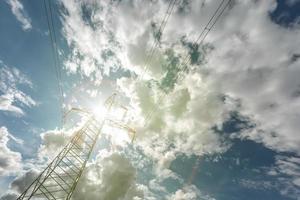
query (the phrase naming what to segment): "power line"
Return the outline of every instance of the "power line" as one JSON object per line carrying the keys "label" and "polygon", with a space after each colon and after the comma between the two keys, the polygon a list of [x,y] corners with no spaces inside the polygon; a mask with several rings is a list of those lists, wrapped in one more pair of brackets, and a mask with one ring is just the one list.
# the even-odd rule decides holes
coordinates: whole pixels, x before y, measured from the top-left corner
{"label": "power line", "polygon": [[[57,39],[54,23],[54,19],[52,9],[52,3],[51,5],[50,1],[48,1],[50,14],[50,19],[53,31],[54,40],[55,44],[54,47],[55,45],[55,49],[56,55],[55,53],[57,61],[57,62],[59,65],[59,57],[57,45]],[[58,69],[58,73],[60,82],[60,85],[62,81],[61,80],[61,71],[59,67],[57,64]],[[61,84],[61,93],[63,94],[63,89]],[[61,96],[63,97],[63,95]]]}
{"label": "power line", "polygon": [[[193,47],[194,47],[197,45],[202,45],[209,32],[212,30],[216,23],[222,15],[229,4],[232,0],[228,0],[226,4],[224,5],[225,0],[222,0],[222,1],[217,8],[208,22],[201,32],[198,37],[194,42]],[[191,58],[188,53],[185,57],[183,62],[184,64],[181,71],[183,73],[179,73],[179,72],[175,75],[179,75],[175,78],[176,82],[183,80],[184,74],[188,69],[188,63],[190,62]],[[147,124],[151,118],[152,118],[153,114],[157,111],[158,107],[155,107],[155,108],[147,113],[145,120]],[[158,105],[161,104],[162,99],[168,94],[166,93],[162,93],[158,98]],[[219,13],[220,8],[221,10]],[[182,64],[179,65],[182,66]],[[170,63],[169,66],[171,65]]]}
{"label": "power line", "polygon": [[[148,70],[148,65],[149,65],[151,60],[154,55],[159,44],[159,42],[157,38],[154,38],[154,40],[151,48],[148,55],[147,54],[146,60],[142,73],[139,77],[141,77],[137,80],[139,80],[143,79],[144,76]],[[175,5],[177,1],[178,0],[170,0],[169,4],[163,19],[160,25],[158,30],[158,34],[161,36],[165,28],[170,16],[172,13]]]}
{"label": "power line", "polygon": [[[223,5],[226,0],[222,0],[218,7],[215,11],[210,19],[199,35],[198,37],[194,42],[193,47],[195,47],[197,45],[202,45],[209,32],[210,32],[215,25],[216,23],[222,15],[225,10],[231,1],[232,0],[228,0],[224,7]],[[177,82],[183,79],[184,75],[188,68],[187,66],[190,61],[191,57],[187,54],[184,59],[183,63],[184,63],[183,68],[181,72],[182,72],[181,75],[178,71],[178,77],[175,78],[176,82]],[[146,117],[146,121],[151,119],[152,115],[157,111],[158,107],[154,108],[156,109],[150,111],[148,115]],[[161,94],[158,99],[158,104],[160,104],[162,100],[167,94],[165,93]],[[218,13],[221,8],[222,8],[221,12],[218,15]],[[180,65],[181,67],[182,65],[182,64]]]}
{"label": "power line", "polygon": [[[47,24],[49,32],[49,36],[51,45],[52,55],[54,63],[53,67],[58,84],[59,96],[60,105],[61,113],[61,121],[63,121],[64,109],[63,110],[64,98],[64,94],[62,86],[61,73],[59,66],[59,57],[57,47],[57,42],[55,28],[53,21],[53,16],[52,7],[50,2],[46,0],[43,0],[44,6],[47,22]],[[48,3],[48,7],[47,5]]]}

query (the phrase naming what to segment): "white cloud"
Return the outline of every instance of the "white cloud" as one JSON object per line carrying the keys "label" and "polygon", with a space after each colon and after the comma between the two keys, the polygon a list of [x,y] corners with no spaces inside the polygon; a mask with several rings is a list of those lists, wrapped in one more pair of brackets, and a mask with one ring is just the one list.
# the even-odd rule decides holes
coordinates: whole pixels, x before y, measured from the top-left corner
{"label": "white cloud", "polygon": [[[118,154],[110,152],[103,153],[103,151],[98,154],[96,160],[89,162],[80,180],[80,184],[75,192],[73,199],[95,199],[101,194],[103,199],[117,200],[121,198],[125,200],[134,200],[143,199],[143,191],[147,190],[146,186],[135,184],[136,173],[135,169],[127,158]],[[16,177],[9,186],[10,190],[1,197],[3,199],[9,199],[13,196],[16,196],[26,189],[38,174],[38,171],[45,167],[45,161],[53,159],[66,143],[78,128],[67,130],[55,130],[43,132],[40,137],[42,141],[38,151],[38,159],[34,161],[34,164],[29,163],[33,161],[27,160],[26,168],[30,168],[30,170]],[[21,157],[19,153],[9,150],[6,145],[10,135],[5,127],[1,128],[2,139],[0,138],[0,142],[2,141],[2,145],[0,144],[1,153],[0,154],[0,175],[8,174],[12,171],[21,170]]]}
{"label": "white cloud", "polygon": [[144,187],[136,183],[136,173],[135,169],[132,165],[128,159],[121,155],[116,153],[103,155],[100,153],[95,161],[95,162],[89,164],[86,168],[74,193],[73,198],[74,200],[79,199],[94,199],[113,200],[117,200],[121,199],[126,200],[140,200],[145,199],[143,193]]}
{"label": "white cloud", "polygon": [[[96,72],[101,70],[100,79],[103,75],[109,75],[109,73],[117,70],[121,67],[135,72],[141,74],[143,70],[146,58],[146,51],[149,51],[153,42],[151,21],[158,22],[167,8],[168,4],[159,1],[155,2],[148,1],[146,2],[132,1],[131,3],[125,2],[89,1],[80,1],[66,0],[62,2],[68,12],[63,15],[63,29],[64,35],[69,45],[72,49],[72,53],[66,63],[67,70],[71,72],[78,72],[84,76],[91,79],[97,79]],[[155,61],[151,61],[149,73],[154,76],[160,76],[163,71],[159,63],[164,62],[163,55],[157,53],[155,57]]]}
{"label": "white cloud", "polygon": [[285,156],[277,156],[276,159],[275,166],[271,168],[271,169],[268,173],[268,174],[277,178],[278,182],[274,184],[270,184],[271,187],[275,185],[278,189],[282,195],[292,198],[297,199],[298,196],[299,198],[300,193],[299,189],[300,185],[300,159],[299,157],[289,156],[291,157]]}
{"label": "white cloud", "polygon": [[[157,162],[160,169],[167,168],[178,153],[203,155],[213,153],[223,153],[230,145],[219,135],[214,132],[211,128],[215,126],[221,127],[222,122],[227,121],[229,111],[237,111],[256,125],[254,129],[244,131],[239,135],[262,143],[268,147],[278,151],[293,151],[299,153],[300,138],[298,132],[299,128],[299,91],[300,61],[297,56],[300,52],[299,43],[299,32],[298,24],[288,29],[272,22],[269,14],[276,6],[276,1],[272,0],[264,1],[247,1],[237,0],[232,3],[205,41],[208,46],[200,47],[200,53],[204,58],[199,65],[189,66],[190,71],[183,80],[179,83],[160,101],[160,97],[163,92],[157,83],[171,69],[167,68],[171,54],[182,61],[189,48],[179,40],[183,37],[186,42],[192,42],[196,38],[207,21],[216,8],[219,2],[215,1],[185,1],[187,5],[181,4],[177,5],[162,36],[159,50],[151,61],[146,75],[147,79],[152,78],[152,82],[135,81],[130,78],[122,78],[118,80],[119,90],[129,98],[133,113],[137,117],[134,123],[138,130],[136,143],[142,147],[146,154],[152,157]],[[68,12],[64,13],[63,19],[64,35],[73,51],[67,62],[67,70],[72,73],[78,73],[93,80],[98,80],[121,67],[137,74],[141,75],[145,64],[146,54],[154,40],[153,35],[154,29],[151,25],[152,20],[158,24],[166,10],[167,5],[165,1],[149,1],[145,3],[137,0],[129,2],[123,1],[116,3],[89,1],[80,1],[64,0],[63,4]],[[148,126],[144,127],[144,119],[154,110]],[[114,54],[106,60],[102,55],[108,52]],[[89,10],[90,16],[86,15],[84,9]],[[162,171],[170,176],[168,170]],[[298,179],[294,179],[294,183],[298,184]],[[223,101],[222,96],[228,97]],[[239,102],[240,106],[234,103]]]}
{"label": "white cloud", "polygon": [[192,191],[188,191],[178,190],[175,194],[171,196],[170,200],[172,199],[173,200],[195,200],[197,199],[197,195],[196,193]]}
{"label": "white cloud", "polygon": [[[97,8],[90,7],[94,4],[85,4],[85,2],[78,2],[66,0],[62,2],[68,12],[68,14],[63,15],[63,32],[67,41],[69,45],[73,47],[73,51],[68,61],[66,61],[66,66],[68,71],[73,72],[79,71],[83,76],[88,77],[96,82],[101,82],[102,77],[102,73],[98,73],[95,71],[108,71],[110,67],[113,67],[111,63],[112,59],[105,60],[102,55],[109,44],[108,45],[109,38],[108,38],[105,30],[101,31],[100,30],[96,31],[82,18],[83,12],[80,7],[86,5],[86,9],[89,9],[92,13],[93,17],[97,17],[94,16],[92,11]],[[102,20],[100,19],[93,19],[94,20]]]}
{"label": "white cloud", "polygon": [[10,94],[5,94],[0,96],[0,109],[3,110],[12,112],[22,115],[24,114],[23,110],[16,106],[12,105],[14,100],[14,96]]}
{"label": "white cloud", "polygon": [[[10,183],[9,189],[0,199],[3,200],[9,199],[15,196],[19,196],[34,180],[38,176],[39,172],[45,168],[47,163],[53,159],[65,145],[69,141],[70,137],[78,128],[77,125],[75,128],[67,130],[52,130],[46,131],[40,134],[41,139],[41,143],[38,150],[37,154],[37,158],[33,159],[27,159],[23,162],[21,168],[21,155],[16,152],[11,152],[3,151],[6,155],[11,157],[10,162],[13,163],[9,165],[10,169],[2,170],[8,173],[12,170],[19,172],[17,177]],[[6,141],[9,137],[16,142],[20,143],[24,142],[19,139],[8,133],[6,127],[1,127],[1,133],[6,133]],[[0,176],[2,171],[0,165]],[[2,158],[0,152],[0,161]],[[14,157],[10,156],[11,153]],[[1,142],[1,136],[0,139]],[[1,145],[0,149],[1,151]]]}
{"label": "white cloud", "polygon": [[241,103],[241,107],[238,111],[252,120],[256,125],[255,130],[244,132],[243,136],[263,143],[274,150],[299,152],[300,138],[297,133],[300,127],[298,122],[300,118],[299,111],[300,102],[299,95],[299,78],[300,73],[299,62],[294,56],[300,52],[299,44],[299,36],[300,31],[297,26],[287,29],[278,25],[271,21],[268,12],[274,9],[275,1],[251,2],[253,1],[244,2],[238,0],[226,17],[222,24],[220,24],[216,31],[211,34],[208,41],[212,43],[214,50],[207,57],[207,65],[204,66],[210,71],[209,78],[219,82],[221,86],[221,92],[237,100]]}
{"label": "white cloud", "polygon": [[14,200],[18,198],[18,195],[16,193],[12,192],[8,192],[6,193],[0,197],[1,200]]}
{"label": "white cloud", "polygon": [[[182,86],[178,86],[161,102],[156,101],[161,92],[158,86],[152,85],[152,89],[147,88],[141,83],[127,83],[121,88],[131,100],[142,116],[152,110],[156,110],[152,129],[160,134],[167,135],[176,129],[174,135],[180,131],[186,132],[182,137],[189,136],[184,140],[177,140],[189,145],[180,145],[183,150],[193,152],[209,152],[220,144],[222,139],[209,130],[212,126],[221,124],[227,117],[228,111],[234,109],[247,117],[256,125],[255,129],[243,132],[241,136],[263,143],[274,150],[299,152],[300,138],[297,134],[299,117],[299,60],[296,55],[300,53],[299,44],[299,29],[296,25],[288,29],[272,22],[269,13],[277,6],[275,1],[269,0],[264,2],[246,1],[234,1],[218,23],[204,41],[213,48],[200,50],[205,59],[202,63],[201,67],[189,66],[193,71],[187,74]],[[73,50],[71,57],[75,63],[80,65],[80,70],[87,76],[93,77],[95,72],[111,70],[105,63],[101,55],[104,49],[110,49],[114,55],[111,59],[120,61],[122,67],[141,75],[146,60],[146,51],[150,49],[153,39],[153,30],[151,22],[159,23],[167,7],[166,2],[158,1],[143,4],[139,1],[133,1],[129,4],[123,1],[117,4],[112,3],[91,1],[76,2],[65,0],[64,5],[70,14],[65,14],[63,21],[65,36]],[[159,50],[150,63],[146,75],[160,81],[162,76],[169,71],[166,67],[168,57],[166,52],[173,52],[179,58],[183,58],[188,49],[179,41],[184,35],[187,42],[193,41],[218,5],[216,1],[190,1],[177,5],[170,19],[162,36]],[[187,95],[194,95],[193,99],[187,100],[179,112],[168,108],[176,105],[172,100],[180,93],[179,88],[183,91],[187,89]],[[238,101],[242,105],[229,108],[220,98],[224,95]],[[195,146],[192,141],[203,139],[207,145],[201,147],[202,143]],[[84,9],[90,10],[91,17],[84,15]],[[188,112],[178,117],[171,116],[182,112]],[[142,129],[140,135],[149,134]]]}
{"label": "white cloud", "polygon": [[6,66],[1,60],[0,63],[0,79],[1,77],[0,86],[0,93],[1,91],[0,100],[0,110],[12,112],[18,115],[23,115],[25,114],[21,107],[25,107],[23,106],[29,107],[36,106],[37,104],[31,97],[19,89],[20,84],[21,85],[26,86],[31,88],[32,84],[30,80],[22,73],[16,68]]}
{"label": "white cloud", "polygon": [[286,1],[287,5],[292,6],[293,6],[298,3],[299,3],[299,0],[288,0]]}
{"label": "white cloud", "polygon": [[14,14],[16,18],[22,25],[22,29],[25,31],[32,29],[31,20],[27,15],[24,9],[24,7],[22,3],[18,0],[7,0],[7,3],[11,6],[11,10],[13,14]]}
{"label": "white cloud", "polygon": [[23,174],[15,178],[10,185],[10,188],[14,191],[18,193],[22,193],[34,180],[37,177],[38,173],[35,169],[33,169],[28,171],[27,171]]}
{"label": "white cloud", "polygon": [[[137,123],[138,135],[138,142],[144,150],[157,161],[161,167],[168,168],[167,163],[171,163],[178,152],[201,155],[206,154],[223,152],[228,148],[228,144],[223,142],[222,138],[211,130],[213,126],[221,124],[223,117],[227,114],[223,110],[222,101],[219,95],[218,85],[205,79],[198,71],[196,74],[190,73],[181,86],[176,86],[174,90],[159,102],[159,96],[164,92],[154,83],[150,89],[143,81],[137,82],[127,79],[122,79],[118,81],[122,92],[126,93],[137,117]],[[110,70],[116,70],[115,66],[120,62],[123,68],[141,75],[147,60],[147,53],[153,45],[155,28],[150,24],[154,23],[157,28],[167,9],[168,3],[162,1],[148,2],[133,1],[130,3],[121,1],[117,4],[105,2],[87,1],[80,2],[68,0],[62,2],[68,12],[63,17],[64,35],[73,50],[66,68],[73,73],[78,72],[93,79],[95,73],[100,71],[104,74]],[[179,8],[176,7],[163,35],[159,50],[155,53],[148,65],[145,77],[151,77],[158,81],[169,71],[167,67],[174,57],[183,58],[187,50],[182,45],[179,38],[185,35],[195,37],[200,25],[206,22],[209,12],[203,9],[204,13],[198,11],[202,3],[193,3],[191,14],[179,12]],[[108,49],[115,55],[110,58],[115,64],[108,65],[101,55]],[[147,127],[143,127],[143,120],[152,110],[156,110]],[[153,147],[145,148],[154,142],[158,137],[167,145]],[[217,2],[206,4],[210,11],[216,8]],[[168,169],[162,170],[165,176],[174,176]],[[167,149],[171,143],[175,144],[175,149]],[[179,24],[189,27],[178,29]],[[90,18],[84,11],[89,10]],[[166,153],[172,157],[164,158]]]}
{"label": "white cloud", "polygon": [[52,160],[58,153],[60,149],[61,149],[65,146],[69,139],[69,134],[65,134],[67,133],[63,130],[50,130],[40,134],[42,141],[38,151],[38,156],[42,159],[44,158]]}
{"label": "white cloud", "polygon": [[0,130],[0,176],[9,175],[15,174],[17,172],[22,168],[21,164],[21,160],[22,158],[20,153],[18,152],[12,151],[8,146],[9,137],[11,136],[6,127],[1,127]]}
{"label": "white cloud", "polygon": [[0,196],[0,199],[2,200],[6,200],[17,199],[22,192],[31,184],[38,175],[38,171],[33,168],[32,169],[27,171],[22,174],[18,175],[10,184],[10,190],[8,191],[4,194]]}
{"label": "white cloud", "polygon": [[12,135],[13,134],[9,134],[9,138],[11,139],[18,144],[22,145],[23,143],[24,145],[24,141],[21,139]]}
{"label": "white cloud", "polygon": [[[41,143],[38,150],[38,155],[39,161],[44,162],[42,161],[47,160],[49,161],[53,159],[66,144],[67,144],[77,131],[81,129],[85,123],[85,119],[82,119],[81,121],[76,124],[73,124],[73,127],[69,129],[66,128],[50,130],[43,132],[40,135],[41,139]],[[67,124],[66,122],[65,127]]]}
{"label": "white cloud", "polygon": [[[151,88],[146,86],[140,82],[132,82],[128,79],[123,79],[119,80],[120,90],[125,92],[131,99],[131,106],[136,112],[134,116],[148,116],[148,113],[152,113],[150,119],[146,117],[146,127],[144,124],[145,122],[139,118],[134,118],[138,121],[131,122],[137,127],[137,139],[136,144],[141,146],[147,155],[158,161],[159,172],[170,173],[161,169],[168,168],[170,164],[176,157],[177,153],[183,153],[187,155],[195,154],[200,156],[205,154],[218,153],[224,152],[230,145],[224,142],[221,136],[213,132],[212,127],[217,126],[221,123],[226,114],[223,109],[221,98],[218,97],[217,86],[206,80],[198,74],[193,74],[184,79],[181,85],[177,85],[167,96],[163,96],[162,101],[159,101],[162,92],[155,87]],[[168,175],[175,177],[172,173]],[[154,114],[151,110],[155,110]]]}
{"label": "white cloud", "polygon": [[263,190],[263,191],[267,190],[278,189],[278,184],[275,184],[270,181],[261,181],[244,179],[240,179],[239,182],[239,184],[243,187],[250,189],[259,190]]}
{"label": "white cloud", "polygon": [[[74,193],[72,196],[72,200],[81,199],[91,200],[95,199],[114,200],[138,200],[147,199],[144,194],[144,190],[147,194],[147,187],[136,183],[136,172],[135,170],[127,158],[116,153],[114,154],[109,154],[101,158],[98,157],[94,162],[88,164],[82,175]],[[28,171],[23,175],[16,178],[10,185],[11,193],[18,194],[24,191],[37,175],[37,171]]]}
{"label": "white cloud", "polygon": [[[187,74],[185,81],[172,92],[161,102],[156,102],[160,92],[153,84],[151,90],[140,83],[136,86],[128,80],[123,80],[121,88],[131,100],[135,103],[134,107],[140,109],[142,115],[156,108],[154,131],[164,134],[165,127],[176,129],[175,133],[184,129],[188,136],[195,131],[187,131],[194,127],[199,136],[208,136],[204,138],[194,138],[177,141],[181,144],[188,143],[192,141],[206,141],[204,150],[208,152],[218,146],[218,136],[207,132],[209,127],[220,124],[227,119],[228,110],[234,109],[247,117],[256,125],[255,129],[243,132],[241,136],[263,143],[274,150],[299,152],[300,138],[297,134],[299,128],[299,108],[300,104],[299,93],[299,60],[297,56],[300,51],[299,44],[299,29],[297,25],[288,29],[271,21],[269,14],[276,6],[276,2],[271,0],[262,2],[248,1],[235,1],[217,24],[215,28],[208,36],[206,41],[213,48],[205,52],[205,62],[201,65],[201,69],[194,69],[193,73]],[[217,2],[200,2],[193,1],[183,8],[188,11],[176,12],[171,18],[163,36],[160,52],[171,46],[175,48],[177,53],[182,57],[185,52],[177,39],[182,36],[186,36],[187,41],[193,41],[199,33],[199,29],[207,22],[210,15],[217,6]],[[161,3],[155,3],[147,7],[150,9],[143,11],[138,19],[130,18],[139,6],[138,0],[129,7],[122,4],[118,7],[109,8],[120,11],[123,20],[129,20],[130,26],[138,28],[120,42],[129,53],[123,61],[131,66],[143,67],[142,61],[146,59],[141,50],[147,48],[147,41],[151,42],[151,38],[146,34],[149,28],[147,23],[144,19],[154,6],[158,11],[164,7]],[[183,114],[179,119],[186,120],[183,124],[176,118],[175,123],[171,123],[174,114],[167,110],[167,103],[172,106],[178,88],[184,90],[186,86],[189,95],[195,95],[194,100],[188,100],[179,113],[185,111],[184,106],[189,106],[190,114]],[[235,106],[231,107],[220,100],[222,94],[239,101],[242,107]],[[115,32],[119,40],[126,29],[116,19],[115,24],[119,25]],[[181,145],[182,149],[192,152],[198,152],[203,151],[192,143],[188,146]],[[149,67],[150,75],[157,68],[157,64]],[[130,14],[122,15],[123,5]],[[150,136],[142,129],[140,134]],[[197,86],[199,82],[207,87]],[[200,130],[205,130],[203,134],[199,134]],[[134,67],[129,69],[138,72]],[[186,27],[178,29],[178,25]],[[192,120],[196,120],[196,124],[192,124]],[[153,15],[154,19],[160,15]],[[157,73],[163,74],[164,70]],[[166,61],[160,61],[161,65]],[[212,123],[206,123],[207,119]],[[193,150],[189,146],[195,146]],[[130,49],[133,43],[134,48]],[[193,91],[194,83],[196,87]],[[144,20],[143,24],[140,19]]]}
{"label": "white cloud", "polygon": [[190,186],[186,186],[181,189],[177,190],[175,193],[168,197],[169,200],[215,200],[215,199],[209,196],[201,194],[201,193],[197,187],[193,185],[188,185]]}

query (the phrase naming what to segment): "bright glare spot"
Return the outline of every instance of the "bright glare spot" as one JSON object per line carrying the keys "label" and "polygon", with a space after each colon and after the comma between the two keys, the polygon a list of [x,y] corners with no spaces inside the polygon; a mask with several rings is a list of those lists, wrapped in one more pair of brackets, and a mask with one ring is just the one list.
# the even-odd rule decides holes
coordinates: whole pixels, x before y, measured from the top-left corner
{"label": "bright glare spot", "polygon": [[94,117],[98,120],[103,120],[107,113],[107,109],[104,107],[100,105],[97,105],[99,106],[94,107],[92,111],[94,115]]}
{"label": "bright glare spot", "polygon": [[[114,106],[108,111],[106,107],[99,105],[94,107],[92,110],[94,117],[99,121],[101,121],[105,119],[108,121],[114,121],[117,125],[118,123],[122,124],[126,123],[127,113],[127,109],[122,107]],[[108,124],[103,127],[102,132],[108,136],[111,140],[113,146],[123,146],[127,143],[131,141],[128,131],[123,128],[116,125],[112,124]]]}
{"label": "bright glare spot", "polygon": [[110,111],[108,115],[108,118],[114,120],[120,121],[124,121],[126,116],[126,110],[122,108],[118,107],[113,107]]}
{"label": "bright glare spot", "polygon": [[99,119],[104,119],[104,118],[113,120],[122,121],[126,118],[126,112],[128,111],[121,107],[112,107],[108,113],[108,109],[100,105],[97,106],[94,106],[92,110],[93,113],[96,118],[96,119],[101,120]]}
{"label": "bright glare spot", "polygon": [[110,126],[104,126],[103,131],[103,132],[111,138],[112,145],[117,146],[125,146],[129,141],[130,143],[130,138],[127,131],[122,129]]}

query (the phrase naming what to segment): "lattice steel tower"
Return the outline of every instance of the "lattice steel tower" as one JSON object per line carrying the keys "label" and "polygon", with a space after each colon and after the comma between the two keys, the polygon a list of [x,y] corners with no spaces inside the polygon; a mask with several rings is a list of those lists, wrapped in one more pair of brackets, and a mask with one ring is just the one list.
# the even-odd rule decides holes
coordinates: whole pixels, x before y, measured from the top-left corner
{"label": "lattice steel tower", "polygon": [[[98,122],[94,117],[90,116],[88,120],[85,124],[80,130],[76,132],[69,142],[46,168],[40,174],[26,190],[19,196],[17,200],[34,199],[39,200],[46,199],[50,200],[65,199],[70,199],[74,191],[76,186],[90,156],[103,127],[105,122],[110,119],[103,118],[102,122]],[[116,94],[113,94],[105,103],[107,108],[107,112],[109,112],[115,100]],[[73,109],[78,111],[80,109]]]}

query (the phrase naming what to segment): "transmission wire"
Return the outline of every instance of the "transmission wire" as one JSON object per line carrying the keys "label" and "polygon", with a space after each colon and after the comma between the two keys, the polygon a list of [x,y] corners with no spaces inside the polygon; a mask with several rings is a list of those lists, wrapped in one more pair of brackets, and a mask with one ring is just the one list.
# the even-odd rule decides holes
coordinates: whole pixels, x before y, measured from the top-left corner
{"label": "transmission wire", "polygon": [[[159,44],[158,38],[157,40],[155,37],[151,48],[148,55],[147,55],[145,64],[141,75],[140,75],[138,80],[142,80],[144,76],[148,70],[149,65],[151,60],[154,55]],[[170,0],[167,10],[161,23],[158,30],[158,34],[159,32],[162,36],[162,34],[165,28],[170,16],[172,13],[175,5],[177,1],[178,0]]]}
{"label": "transmission wire", "polygon": [[[217,15],[218,12],[221,8],[225,1],[226,0],[222,0],[218,7],[198,37],[195,41],[193,45],[193,47],[197,45],[201,46],[203,42],[216,23],[222,15],[225,10],[229,4],[232,0],[228,0],[228,1],[223,8],[219,14]],[[149,111],[145,118],[146,124],[149,123],[149,122],[153,115],[158,109],[158,106],[153,109],[154,110]],[[191,58],[189,55],[190,54],[187,54],[184,59],[183,63],[185,63],[185,65],[181,68],[183,68],[181,72],[186,72],[187,68],[188,70],[187,64],[190,62]],[[167,94],[168,93],[164,93],[158,97],[158,105],[160,104],[162,100]],[[176,79],[176,83],[184,77],[184,73],[179,74],[179,72],[178,71],[178,76]],[[213,22],[211,25],[209,24],[213,21]],[[202,35],[204,37],[201,39]],[[215,18],[214,22],[213,20],[214,18]],[[179,65],[182,66],[182,64]]]}
{"label": "transmission wire", "polygon": [[56,78],[58,83],[59,97],[61,113],[61,122],[63,126],[63,118],[64,112],[63,108],[64,100],[63,90],[61,82],[61,74],[60,69],[58,65],[59,61],[59,59],[57,47],[57,43],[55,30],[53,20],[53,16],[52,11],[51,4],[48,0],[48,7],[47,4],[47,0],[43,0],[44,6],[47,22],[47,24],[49,32],[49,36],[51,45],[52,55],[54,61],[54,65],[53,66]]}

